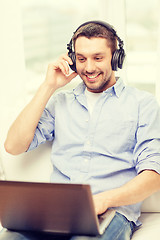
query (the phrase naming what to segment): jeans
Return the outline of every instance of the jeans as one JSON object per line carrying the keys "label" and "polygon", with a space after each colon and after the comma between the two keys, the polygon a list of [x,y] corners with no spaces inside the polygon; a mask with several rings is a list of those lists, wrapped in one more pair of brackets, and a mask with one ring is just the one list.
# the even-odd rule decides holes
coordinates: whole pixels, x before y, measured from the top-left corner
{"label": "jeans", "polygon": [[42,233],[24,232],[20,232],[10,231],[5,229],[4,228],[0,234],[0,240],[127,240],[131,239],[134,231],[134,223],[127,220],[124,216],[117,212],[115,216],[109,225],[105,232],[102,236],[94,236],[96,237],[89,236],[59,236],[51,234]]}

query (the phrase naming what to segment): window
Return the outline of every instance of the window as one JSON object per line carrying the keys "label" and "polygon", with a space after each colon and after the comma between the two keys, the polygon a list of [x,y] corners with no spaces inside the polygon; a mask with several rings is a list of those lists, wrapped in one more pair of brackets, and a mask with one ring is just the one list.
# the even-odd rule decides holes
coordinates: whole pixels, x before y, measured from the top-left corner
{"label": "window", "polygon": [[46,1],[40,0],[22,0],[22,20],[23,24],[24,44],[25,59],[27,72],[27,84],[28,92],[32,95],[35,90],[39,84],[41,79],[43,80],[45,72],[49,62],[54,60],[60,55],[67,51],[67,44],[71,40],[72,34],[79,25],[86,21],[93,19],[98,19],[99,15],[98,0],[83,0],[79,1],[67,0],[44,0]]}
{"label": "window", "polygon": [[24,40],[25,59],[27,71],[27,83],[28,91],[32,94],[40,83],[44,78],[47,66],[50,61],[54,61],[58,56],[66,51],[66,45],[70,40],[75,29],[83,22],[94,19],[99,19],[107,21],[113,25],[117,31],[119,35],[124,41],[127,54],[124,72],[125,78],[128,84],[148,91],[154,94],[156,93],[157,69],[158,47],[159,43],[158,34],[159,19],[158,14],[160,7],[159,1],[157,0],[102,0],[83,0],[79,1],[67,0],[33,0],[22,0],[22,13]]}
{"label": "window", "polygon": [[147,0],[149,1],[141,0],[142,1],[136,0],[126,0],[126,33],[127,55],[127,77],[129,84],[151,92],[155,95],[155,87],[157,75],[157,63],[158,41],[158,28],[159,20],[158,9],[159,7],[158,0]]}

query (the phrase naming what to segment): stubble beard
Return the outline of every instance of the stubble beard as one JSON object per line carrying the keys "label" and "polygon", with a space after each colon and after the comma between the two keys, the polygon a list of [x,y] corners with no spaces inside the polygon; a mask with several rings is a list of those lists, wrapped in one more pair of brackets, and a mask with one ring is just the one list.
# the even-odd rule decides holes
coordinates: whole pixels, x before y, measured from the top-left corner
{"label": "stubble beard", "polygon": [[82,73],[81,78],[83,81],[85,85],[89,91],[97,93],[105,91],[110,85],[111,79],[111,75],[108,79],[104,78],[102,82],[95,82],[91,83],[93,82],[88,83],[87,80],[83,79],[83,75]]}

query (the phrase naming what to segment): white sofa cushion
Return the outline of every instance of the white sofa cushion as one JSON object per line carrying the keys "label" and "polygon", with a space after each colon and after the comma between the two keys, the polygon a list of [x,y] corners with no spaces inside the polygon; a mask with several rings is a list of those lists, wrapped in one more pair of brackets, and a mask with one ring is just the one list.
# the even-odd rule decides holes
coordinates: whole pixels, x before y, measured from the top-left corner
{"label": "white sofa cushion", "polygon": [[152,239],[155,240],[159,240],[160,238],[160,191],[152,195],[143,202],[141,210],[142,212],[140,219],[139,219],[142,223],[141,227],[135,232],[132,239],[135,240],[148,240]]}
{"label": "white sofa cushion", "polygon": [[142,225],[133,235],[133,240],[159,240],[160,238],[160,213],[142,213],[141,217],[140,218],[141,223],[142,221]]}
{"label": "white sofa cushion", "polygon": [[141,212],[159,212],[160,214],[160,191],[156,192],[158,193],[155,193],[148,198],[144,201],[143,202],[141,209]]}

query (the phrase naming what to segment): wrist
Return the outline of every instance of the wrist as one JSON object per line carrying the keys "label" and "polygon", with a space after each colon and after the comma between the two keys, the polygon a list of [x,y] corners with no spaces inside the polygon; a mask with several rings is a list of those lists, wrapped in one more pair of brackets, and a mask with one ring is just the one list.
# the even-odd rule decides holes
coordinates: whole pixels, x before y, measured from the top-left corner
{"label": "wrist", "polygon": [[122,204],[121,200],[122,202],[121,189],[119,188],[115,188],[117,189],[108,190],[110,191],[105,192],[104,197],[106,204],[108,208],[114,207],[118,207],[122,205]]}
{"label": "wrist", "polygon": [[49,97],[53,96],[51,95],[58,89],[56,87],[52,85],[45,81],[40,85],[39,91],[43,94]]}

